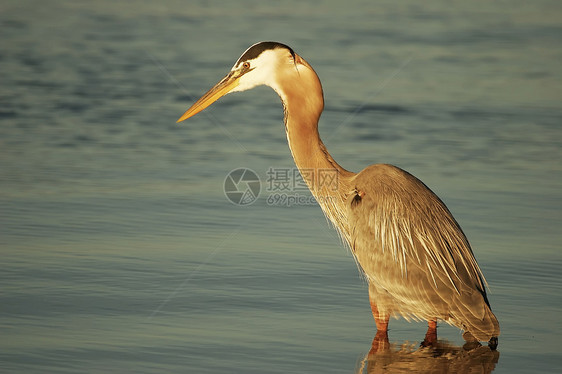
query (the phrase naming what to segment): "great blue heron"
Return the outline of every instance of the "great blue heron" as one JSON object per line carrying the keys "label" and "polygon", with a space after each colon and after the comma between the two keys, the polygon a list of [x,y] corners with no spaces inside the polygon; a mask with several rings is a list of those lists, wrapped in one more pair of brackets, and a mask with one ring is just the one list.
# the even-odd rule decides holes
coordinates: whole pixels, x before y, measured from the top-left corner
{"label": "great blue heron", "polygon": [[[369,298],[377,329],[376,339],[388,341],[387,330],[390,316],[428,321],[428,330],[423,344],[433,344],[437,339],[437,319],[442,320],[465,331],[463,337],[468,341],[488,341],[491,348],[496,348],[500,331],[499,324],[490,307],[485,288],[486,282],[463,231],[443,202],[420,180],[398,167],[386,164],[374,164],[357,173],[350,172],[339,165],[329,154],[318,133],[318,122],[324,106],[322,86],[313,68],[289,47],[278,42],[259,42],[246,50],[236,62],[229,73],[186,111],[177,122],[182,121],[198,113],[227,93],[247,90],[260,85],[268,85],[279,95],[283,103],[285,127],[291,153],[308,186],[327,217],[333,223],[348,246],[369,283]],[[334,175],[330,183],[324,183],[318,178],[321,173]]]}

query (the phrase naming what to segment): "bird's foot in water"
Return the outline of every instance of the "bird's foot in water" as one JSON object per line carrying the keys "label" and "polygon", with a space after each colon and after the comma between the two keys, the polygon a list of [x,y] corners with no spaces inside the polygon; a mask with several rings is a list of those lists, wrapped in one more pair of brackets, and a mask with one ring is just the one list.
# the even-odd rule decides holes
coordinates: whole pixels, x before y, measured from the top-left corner
{"label": "bird's foot in water", "polygon": [[425,336],[424,340],[420,343],[420,347],[433,347],[437,345],[437,322],[433,320],[432,320],[428,322],[428,329]]}
{"label": "bird's foot in water", "polygon": [[382,352],[388,350],[390,347],[389,339],[388,338],[388,334],[386,330],[382,331],[378,330],[372,342],[372,345],[369,354],[374,354]]}

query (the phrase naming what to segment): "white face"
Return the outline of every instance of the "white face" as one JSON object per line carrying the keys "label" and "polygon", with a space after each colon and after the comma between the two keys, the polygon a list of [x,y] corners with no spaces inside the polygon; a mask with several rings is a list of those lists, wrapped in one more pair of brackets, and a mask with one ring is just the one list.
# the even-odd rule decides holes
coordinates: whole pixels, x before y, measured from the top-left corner
{"label": "white face", "polygon": [[183,114],[177,122],[180,122],[198,113],[206,108],[221,97],[231,92],[237,92],[247,90],[259,85],[266,85],[272,88],[284,99],[282,91],[278,82],[285,80],[293,81],[297,72],[297,61],[303,62],[288,46],[274,42],[260,42],[250,47],[237,61],[229,73],[198,100]]}
{"label": "white face", "polygon": [[242,74],[239,80],[239,84],[230,92],[238,92],[248,90],[260,85],[266,85],[272,87],[275,91],[277,87],[277,79],[278,71],[286,67],[285,64],[290,64],[294,67],[294,62],[292,57],[288,50],[281,48],[265,50],[256,58],[242,62],[237,62],[238,66],[234,65],[230,73],[237,74]]}

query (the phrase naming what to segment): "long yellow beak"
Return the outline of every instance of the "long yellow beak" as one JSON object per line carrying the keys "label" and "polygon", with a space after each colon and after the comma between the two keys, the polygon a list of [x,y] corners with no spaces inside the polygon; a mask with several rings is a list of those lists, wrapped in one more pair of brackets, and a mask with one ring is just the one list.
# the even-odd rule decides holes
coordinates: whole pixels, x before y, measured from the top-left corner
{"label": "long yellow beak", "polygon": [[221,97],[227,94],[233,89],[238,86],[240,77],[234,77],[232,73],[230,73],[206,93],[187,110],[177,121],[177,123],[181,122],[191,117],[200,112],[209,106]]}

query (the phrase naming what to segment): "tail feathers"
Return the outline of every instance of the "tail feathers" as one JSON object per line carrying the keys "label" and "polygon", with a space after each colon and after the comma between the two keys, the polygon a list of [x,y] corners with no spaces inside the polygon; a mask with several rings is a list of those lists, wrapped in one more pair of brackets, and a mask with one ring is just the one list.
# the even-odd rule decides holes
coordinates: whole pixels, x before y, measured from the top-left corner
{"label": "tail feathers", "polygon": [[478,341],[490,341],[490,339],[499,337],[500,331],[500,327],[497,319],[489,307],[484,304],[484,312],[481,318],[476,317],[475,315],[468,310],[463,308],[456,311],[460,314],[454,316],[454,324],[468,332]]}

